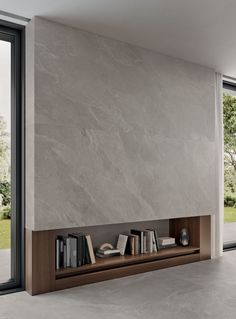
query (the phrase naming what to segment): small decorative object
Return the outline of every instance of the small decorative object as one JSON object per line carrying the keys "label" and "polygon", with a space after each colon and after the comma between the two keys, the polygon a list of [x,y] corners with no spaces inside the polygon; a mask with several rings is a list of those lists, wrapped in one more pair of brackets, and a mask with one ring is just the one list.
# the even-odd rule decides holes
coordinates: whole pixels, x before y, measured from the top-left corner
{"label": "small decorative object", "polygon": [[180,234],[180,240],[179,240],[181,245],[184,246],[188,246],[189,244],[189,237],[188,230],[186,228],[182,228],[184,229],[181,229]]}
{"label": "small decorative object", "polygon": [[98,248],[102,250],[109,249],[113,249],[113,246],[109,243],[105,243],[103,244]]}

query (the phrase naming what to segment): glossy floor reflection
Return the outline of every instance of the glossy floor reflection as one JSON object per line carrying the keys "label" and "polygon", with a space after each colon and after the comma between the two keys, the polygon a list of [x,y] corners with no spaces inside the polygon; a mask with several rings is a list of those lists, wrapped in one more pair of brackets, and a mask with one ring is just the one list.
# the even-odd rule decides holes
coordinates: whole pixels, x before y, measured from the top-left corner
{"label": "glossy floor reflection", "polygon": [[0,319],[42,318],[59,319],[88,319],[92,318],[101,319],[132,319],[136,318],[157,319],[223,319],[236,319],[236,251],[226,252],[222,258],[177,267],[109,281],[47,294],[31,297],[25,292],[8,295],[0,297]]}

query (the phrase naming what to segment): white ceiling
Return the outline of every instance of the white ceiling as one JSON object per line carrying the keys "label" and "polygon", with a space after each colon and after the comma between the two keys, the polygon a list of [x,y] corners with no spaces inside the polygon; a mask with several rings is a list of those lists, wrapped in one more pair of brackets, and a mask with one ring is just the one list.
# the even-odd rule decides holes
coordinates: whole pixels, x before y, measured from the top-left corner
{"label": "white ceiling", "polygon": [[10,0],[4,1],[0,0],[0,9],[9,12],[26,17],[31,18],[36,15],[40,16],[69,25],[131,43],[172,56],[211,67],[227,75],[236,77],[236,0],[115,0]]}

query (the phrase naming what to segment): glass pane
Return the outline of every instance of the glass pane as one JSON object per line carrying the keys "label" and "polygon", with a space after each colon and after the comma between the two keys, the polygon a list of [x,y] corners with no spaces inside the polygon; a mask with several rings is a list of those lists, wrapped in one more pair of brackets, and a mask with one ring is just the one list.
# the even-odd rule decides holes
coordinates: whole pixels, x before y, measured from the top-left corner
{"label": "glass pane", "polygon": [[0,283],[5,283],[11,279],[11,206],[11,44],[8,42],[0,40]]}
{"label": "glass pane", "polygon": [[224,88],[223,93],[223,103],[224,125],[224,207],[224,244],[228,244],[236,242],[236,91]]}

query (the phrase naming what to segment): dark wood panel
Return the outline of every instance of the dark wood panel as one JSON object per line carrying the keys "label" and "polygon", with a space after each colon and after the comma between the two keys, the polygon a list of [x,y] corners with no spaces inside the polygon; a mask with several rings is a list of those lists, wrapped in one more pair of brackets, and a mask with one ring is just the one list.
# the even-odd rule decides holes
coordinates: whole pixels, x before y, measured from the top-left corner
{"label": "dark wood panel", "polygon": [[33,276],[32,257],[33,248],[32,245],[32,231],[26,229],[25,232],[25,285],[26,291],[32,295],[33,288],[32,286]]}
{"label": "dark wood panel", "polygon": [[200,217],[190,217],[186,218],[180,218],[170,219],[170,236],[176,238],[177,242],[179,241],[180,232],[182,228],[187,228],[189,232],[190,240],[190,245],[198,247],[200,247]]}
{"label": "dark wood panel", "polygon": [[189,230],[190,238],[190,246],[186,247],[178,247],[162,250],[157,253],[138,255],[140,256],[120,256],[107,259],[98,259],[96,264],[92,265],[87,265],[77,268],[72,268],[55,271],[55,242],[57,235],[65,235],[75,229],[72,228],[59,230],[39,231],[34,231],[26,230],[26,290],[33,295],[72,287],[109,279],[132,275],[137,273],[175,266],[191,262],[207,259],[211,257],[211,216],[202,216],[200,217],[177,218],[169,220],[169,227],[170,235],[178,239],[180,231],[184,226]]}
{"label": "dark wood panel", "polygon": [[185,247],[178,246],[173,248],[163,249],[156,253],[152,253],[134,256],[129,255],[113,257],[105,259],[99,258],[96,259],[96,264],[90,264],[86,265],[76,268],[67,268],[56,271],[56,278],[61,278],[69,275],[85,273],[103,270],[103,269],[112,268],[128,265],[140,263],[144,263],[153,261],[163,259],[192,254],[196,252],[199,252],[200,248],[191,246]]}
{"label": "dark wood panel", "polygon": [[47,292],[54,290],[55,274],[55,243],[54,236],[52,231],[34,231],[26,230],[26,289],[31,295]]}
{"label": "dark wood panel", "polygon": [[211,216],[201,216],[200,219],[200,256],[201,260],[206,260],[211,258]]}
{"label": "dark wood panel", "polygon": [[190,255],[174,257],[174,258],[155,261],[144,263],[127,266],[118,268],[109,269],[102,271],[85,274],[55,280],[55,290],[59,290],[74,287],[92,283],[103,281],[111,279],[123,277],[145,272],[176,266],[189,263],[195,262],[200,260],[200,253]]}

